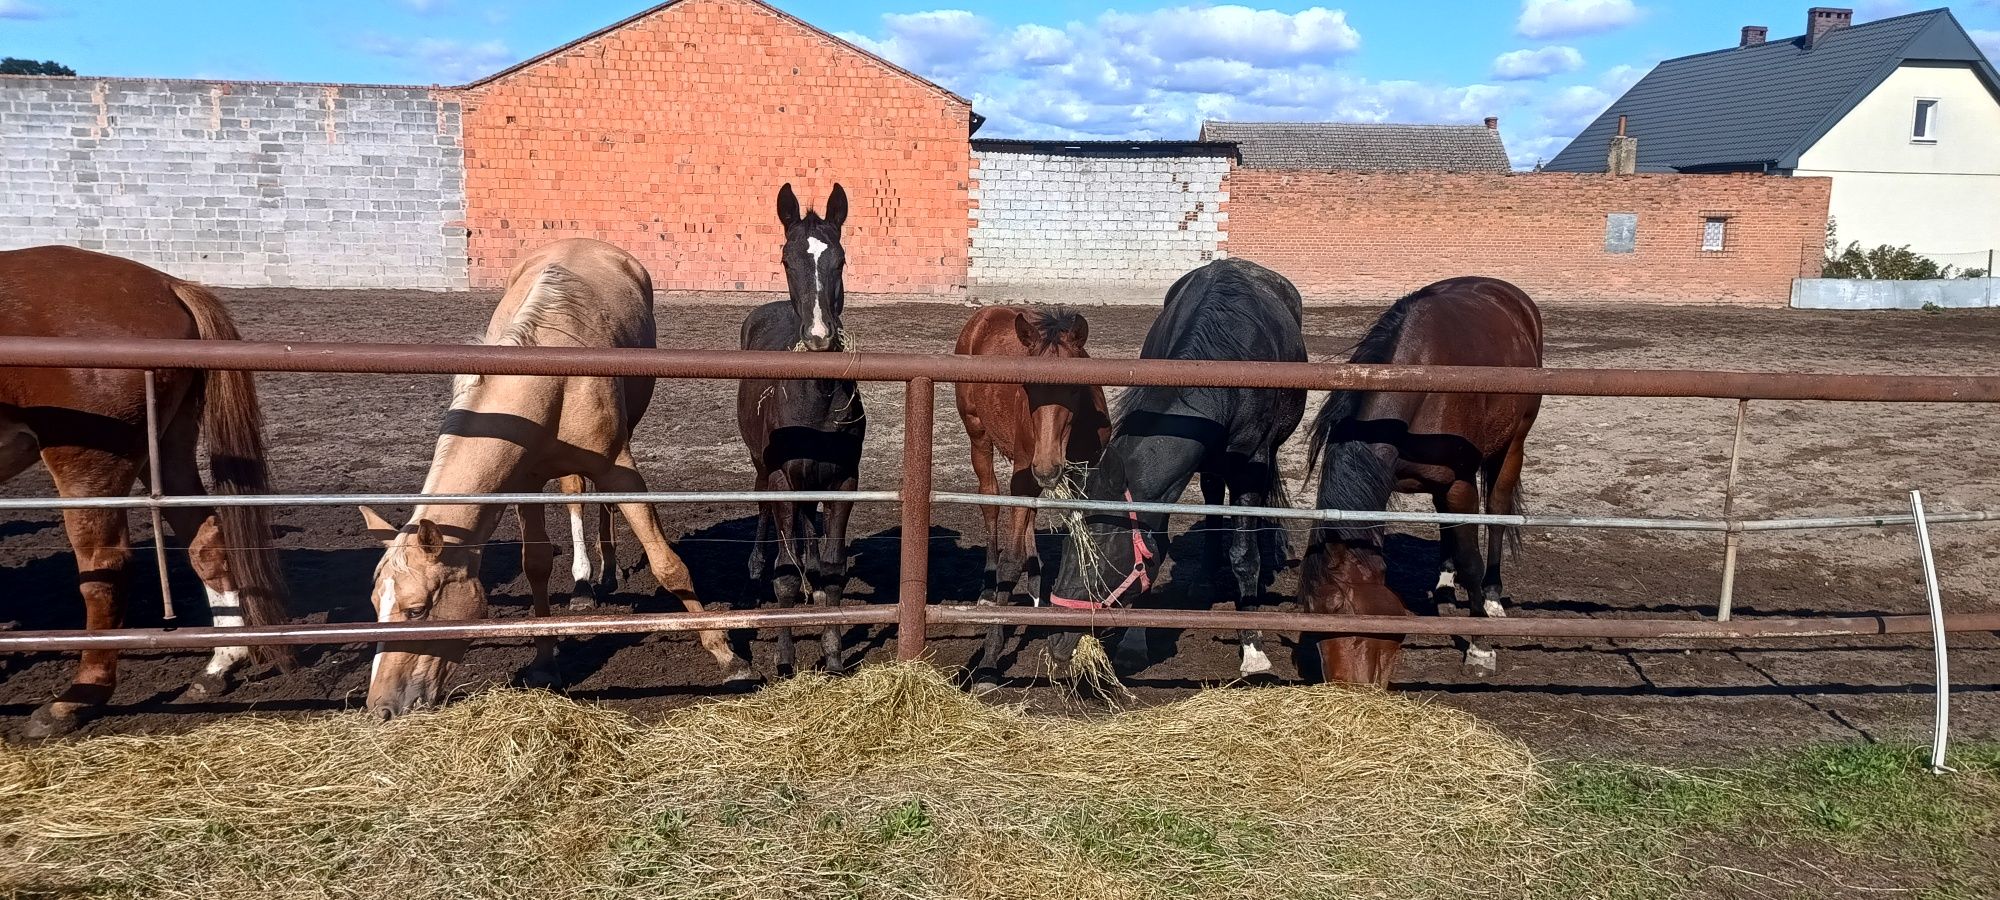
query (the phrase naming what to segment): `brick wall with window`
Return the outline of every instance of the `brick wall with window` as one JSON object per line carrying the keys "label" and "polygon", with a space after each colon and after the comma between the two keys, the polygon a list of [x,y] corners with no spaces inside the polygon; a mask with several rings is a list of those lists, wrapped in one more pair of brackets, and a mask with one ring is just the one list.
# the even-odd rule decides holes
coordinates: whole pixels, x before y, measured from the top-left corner
{"label": "brick wall with window", "polygon": [[849,292],[914,295],[962,293],[967,280],[971,110],[967,102],[755,0],[680,0],[475,86],[465,93],[466,194],[472,285],[496,286],[523,254],[561,237],[590,236],[628,248],[647,264],[659,289],[784,291],[775,196],[790,181],[804,201],[820,207],[836,180],[846,188],[852,206],[845,238]]}
{"label": "brick wall with window", "polygon": [[1545,302],[1605,300],[1782,305],[1788,302],[1793,278],[1817,275],[1828,212],[1831,180],[1750,175],[1649,175],[1623,176],[1560,174],[1485,175],[1320,173],[1237,169],[1231,176],[1226,254],[1267,265],[1293,279],[1309,300],[1384,302],[1439,279],[1466,274],[1506,278]]}

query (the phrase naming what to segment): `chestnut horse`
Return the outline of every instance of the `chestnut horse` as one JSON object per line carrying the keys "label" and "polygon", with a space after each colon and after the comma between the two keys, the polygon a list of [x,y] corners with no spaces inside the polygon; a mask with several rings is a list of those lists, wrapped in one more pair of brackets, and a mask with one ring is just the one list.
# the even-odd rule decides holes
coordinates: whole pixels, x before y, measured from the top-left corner
{"label": "chestnut horse", "polygon": [[[857,384],[850,379],[741,379],[736,407],[739,431],[752,460],[758,491],[856,491],[867,420]],[[784,185],[778,197],[778,214],[786,238],[781,257],[791,298],[760,306],[747,316],[740,333],[742,350],[840,352],[847,346],[840,318],[844,305],[842,229],[848,211],[843,187],[834,185],[824,214],[802,211],[790,184]],[[768,587],[780,607],[792,607],[809,593],[819,606],[839,608],[848,578],[847,528],[852,502],[805,503],[773,501],[760,503],[756,546],[752,548],[748,566],[751,585]],[[822,666],[836,673],[844,668],[839,627],[829,626],[822,630]],[[778,632],[778,669],[787,675],[795,668],[795,648],[789,627]]]}
{"label": "chestnut horse", "polygon": [[[956,405],[970,440],[972,465],[982,494],[1002,494],[993,463],[996,449],[1010,461],[1012,472],[1005,491],[1017,497],[1035,497],[1065,479],[1072,465],[1095,465],[1111,435],[1103,388],[1093,385],[959,383],[955,387]],[[1089,324],[1083,315],[1066,308],[1042,309],[995,305],[977,310],[958,335],[955,354],[1047,358],[1085,358]],[[982,506],[988,540],[980,604],[1007,604],[1019,593],[1039,601],[1041,566],[1035,543],[1035,515],[1032,509]],[[1005,640],[1005,627],[991,626],[974,677],[981,688],[996,685],[998,660]]]}
{"label": "chestnut horse", "polygon": [[[0,335],[41,337],[239,340],[239,335],[220,301],[207,290],[132,261],[74,248],[53,246],[0,252]],[[42,460],[63,498],[127,496],[136,480],[148,479],[144,372],[128,370],[0,368],[0,482]],[[246,371],[162,370],[155,375],[161,483],[152,487],[165,495],[203,495],[205,491],[197,465],[197,446],[205,437],[213,489],[220,494],[269,493],[260,411],[253,379]],[[161,514],[177,539],[187,542],[190,562],[204,585],[216,626],[271,625],[285,621],[286,597],[266,512],[262,507],[166,508]],[[89,629],[117,628],[122,623],[129,536],[125,509],[70,509],[62,516],[77,562]],[[86,651],[73,681],[56,699],[36,710],[27,731],[39,737],[68,731],[107,702],[115,687],[117,651]],[[251,658],[288,667],[294,657],[290,648],[218,648],[190,690],[197,694],[222,692],[236,669]]]}
{"label": "chestnut horse", "polygon": [[[572,476],[582,476],[606,492],[646,492],[646,482],[634,466],[629,439],[651,401],[654,384],[649,376],[471,376],[458,377],[423,489],[424,494],[514,493],[540,490],[558,479],[569,492],[581,486]],[[656,340],[650,276],[638,260],[619,248],[595,240],[569,238],[532,253],[516,265],[484,338],[487,345],[651,348]],[[482,619],[487,615],[487,593],[480,579],[481,553],[505,510],[501,506],[419,505],[400,530],[364,507],[365,522],[387,548],[374,573],[373,597],[380,622]],[[366,707],[384,718],[441,702],[466,641],[379,644],[372,666]],[[655,580],[693,613],[703,610],[684,562],[670,549],[650,503],[618,505],[644,550]],[[525,573],[537,617],[549,614],[548,584],[553,557],[543,505],[519,506]],[[699,639],[731,678],[747,677],[747,663],[735,655],[722,631],[703,632]],[[554,639],[540,638],[527,678],[544,684],[558,681]]]}
{"label": "chestnut horse", "polygon": [[[1525,442],[1540,409],[1539,395],[1345,391],[1332,393],[1314,421],[1308,464],[1319,471],[1319,509],[1385,510],[1392,492],[1430,494],[1438,512],[1467,514],[1486,513],[1514,514],[1518,509]],[[1536,304],[1520,288],[1495,278],[1469,277],[1437,282],[1395,302],[1356,347],[1350,363],[1411,365],[1541,367],[1544,331]],[[1324,523],[1315,528],[1302,570],[1301,594],[1310,612],[1368,615],[1407,615],[1402,599],[1387,587],[1381,527]],[[1503,538],[1516,537],[1512,528],[1489,525],[1483,561],[1477,525],[1440,526],[1443,560],[1438,589],[1448,603],[1461,585],[1480,616],[1505,616],[1500,568]],[[1399,636],[1346,636],[1309,637],[1301,646],[1317,642],[1325,679],[1387,686],[1401,646]],[[1497,654],[1473,641],[1465,641],[1465,665],[1488,675],[1497,668]]]}

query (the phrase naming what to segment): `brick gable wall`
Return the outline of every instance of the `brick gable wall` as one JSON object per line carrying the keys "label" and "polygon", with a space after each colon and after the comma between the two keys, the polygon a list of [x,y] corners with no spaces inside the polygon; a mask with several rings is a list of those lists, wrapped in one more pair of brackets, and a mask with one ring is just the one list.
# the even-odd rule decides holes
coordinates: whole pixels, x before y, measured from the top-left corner
{"label": "brick gable wall", "polygon": [[471,283],[497,286],[518,257],[557,238],[588,235],[629,249],[646,263],[659,289],[784,291],[775,195],[788,180],[804,200],[818,207],[838,180],[852,202],[845,240],[851,293],[959,294],[967,283],[970,176],[969,107],[959,100],[751,0],[686,0],[466,91],[464,120]]}

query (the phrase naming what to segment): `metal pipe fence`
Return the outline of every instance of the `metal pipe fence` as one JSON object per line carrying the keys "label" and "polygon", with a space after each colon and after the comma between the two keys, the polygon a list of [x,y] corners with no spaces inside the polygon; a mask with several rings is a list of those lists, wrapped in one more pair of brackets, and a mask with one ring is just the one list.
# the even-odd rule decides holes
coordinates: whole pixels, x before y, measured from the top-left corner
{"label": "metal pipe fence", "polygon": [[[0,366],[138,369],[186,368],[367,374],[629,375],[684,378],[828,378],[905,383],[902,489],[858,492],[663,492],[558,494],[431,495],[390,493],[0,499],[0,510],[101,508],[150,509],[230,505],[712,503],[834,499],[902,504],[898,605],[829,610],[766,610],[633,616],[578,616],[522,621],[384,623],[0,634],[0,652],[467,639],[894,623],[901,658],[922,657],[927,632],[935,626],[1008,624],[1059,627],[1153,627],[1384,634],[1710,640],[1903,634],[1931,630],[1931,616],[1884,616],[1727,620],[1335,616],[1325,614],[1122,609],[1068,610],[929,604],[929,531],[935,502],[1099,512],[1135,511],[1325,522],[1463,524],[1693,531],[1737,535],[1751,531],[1902,526],[1917,521],[1909,514],[1750,520],[1599,516],[1447,514],[1067,500],[932,491],[935,381],[1338,389],[1480,393],[1890,402],[2000,402],[2000,377],[1843,375],[1662,370],[1542,369],[1088,359],[1029,359],[901,354],[550,348],[470,346],[0,338]],[[1947,632],[2000,630],[2000,614],[1956,615],[1937,620]],[[2000,512],[1974,511],[1928,515],[1929,524],[1995,521]],[[1732,581],[1735,554],[1729,553],[1724,578]]]}

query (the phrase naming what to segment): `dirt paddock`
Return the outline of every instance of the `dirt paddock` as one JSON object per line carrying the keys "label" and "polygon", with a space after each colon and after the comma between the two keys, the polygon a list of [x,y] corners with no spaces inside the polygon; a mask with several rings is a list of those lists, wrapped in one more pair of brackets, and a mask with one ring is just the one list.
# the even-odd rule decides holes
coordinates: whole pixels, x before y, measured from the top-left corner
{"label": "dirt paddock", "polygon": [[[1397,688],[1473,711],[1549,755],[1610,755],[1690,761],[1815,740],[1921,738],[1929,731],[1931,662],[1927,638],[1773,641],[1721,646],[1670,641],[1500,640],[1502,672],[1485,680],[1463,675],[1449,639],[1413,639],[1397,674]],[[1546,309],[1551,365],[1886,373],[2000,374],[2000,316],[1978,312],[1856,314],[1778,310],[1571,305]],[[1753,403],[1738,500],[1742,515],[1826,515],[1903,510],[1909,488],[1923,488],[1934,510],[2000,508],[2000,410],[1972,405]],[[1552,397],[1530,442],[1525,485],[1535,513],[1720,515],[1734,401]],[[417,491],[449,390],[446,377],[278,375],[261,378],[276,479],[289,492]],[[1546,529],[1532,532],[1506,573],[1517,616],[1709,616],[1720,583],[1721,537]],[[1922,612],[1922,579],[1908,528],[1750,535],[1744,543],[1736,606],[1741,616]],[[356,706],[365,687],[369,647],[314,648],[301,671],[264,678],[208,703],[179,700],[205,653],[128,653],[114,709],[86,733],[165,730],[244,711],[296,716]],[[496,297],[486,294],[240,290],[224,292],[247,338],[265,340],[462,342],[479,333]],[[733,422],[733,383],[663,381],[634,445],[655,490],[748,489],[750,470]],[[647,716],[722,693],[717,670],[687,637],[585,639],[565,647],[572,696]],[[352,509],[282,509],[275,518],[298,617],[309,622],[369,619],[368,580],[377,556]],[[72,561],[55,513],[0,514],[0,628],[80,628]],[[744,567],[755,520],[749,507],[665,505],[660,513],[706,600],[750,604]],[[1147,664],[1123,674],[1142,698],[1158,699],[1234,677],[1234,635],[1152,633]],[[863,350],[946,353],[968,310],[950,305],[856,305],[846,317]],[[1947,608],[1967,612],[2000,608],[2000,533],[1974,524],[1936,530]],[[1954,640],[1957,734],[2000,738],[2000,640],[1970,634]],[[932,531],[933,598],[963,602],[976,596],[984,542],[975,510],[941,506]],[[736,297],[674,298],[658,311],[663,347],[733,348],[745,305]],[[892,603],[897,569],[897,511],[892,504],[857,508],[855,599]],[[0,735],[9,735],[70,676],[73,659],[52,654],[0,660]],[[893,488],[899,476],[901,384],[866,386],[869,420],[863,488]],[[1200,567],[1201,541],[1178,519],[1165,578],[1150,603],[1200,608],[1219,595]],[[1094,356],[1133,357],[1154,310],[1143,307],[1088,308]],[[1344,307],[1309,310],[1305,326],[1314,359],[1337,360],[1379,309]],[[1411,528],[1391,536],[1397,588],[1423,598],[1435,574],[1435,529]],[[938,391],[937,489],[975,489],[949,389]],[[501,616],[527,614],[518,554],[504,547],[487,554],[484,570]],[[136,515],[131,624],[158,623],[149,536]],[[468,655],[467,685],[506,681],[530,656],[524,645],[483,645]],[[1008,699],[1057,704],[1042,682],[1038,635],[1014,653]],[[665,610],[643,570],[630,575],[606,611]],[[189,620],[205,618],[198,582],[176,561],[174,595]],[[938,661],[959,664],[976,650],[971,633],[934,635]],[[0,487],[6,496],[51,495],[49,479],[39,469]],[[849,635],[871,659],[894,654],[883,628]],[[1265,600],[1289,608],[1297,577],[1288,570]],[[1286,474],[1302,498],[1302,441],[1294,439]],[[1292,635],[1274,655],[1280,682],[1294,677]],[[758,668],[771,669],[770,634],[755,636]],[[628,539],[620,562],[634,567],[638,550]],[[514,540],[511,520],[495,540]]]}

